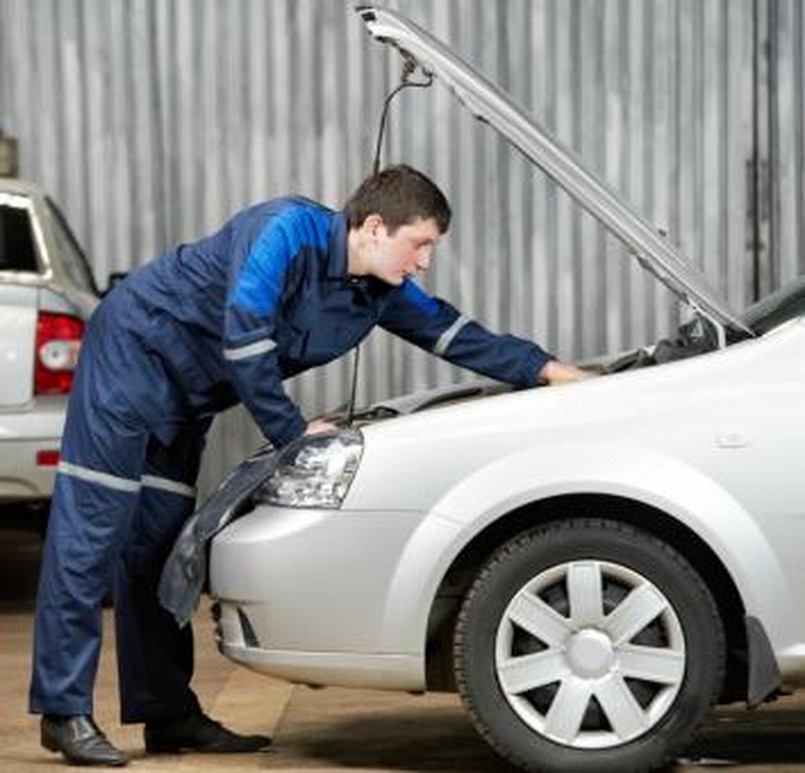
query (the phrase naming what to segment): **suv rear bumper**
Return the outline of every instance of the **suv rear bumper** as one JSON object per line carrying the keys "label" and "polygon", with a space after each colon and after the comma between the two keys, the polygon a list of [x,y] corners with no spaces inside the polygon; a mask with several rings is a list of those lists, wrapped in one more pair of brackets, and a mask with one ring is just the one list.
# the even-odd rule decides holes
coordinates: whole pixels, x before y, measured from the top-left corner
{"label": "suv rear bumper", "polygon": [[49,397],[36,400],[36,405],[21,407],[16,412],[0,411],[0,504],[31,502],[48,499],[51,495],[56,470],[55,466],[37,466],[37,453],[41,451],[58,451],[64,422],[66,399],[61,397]]}

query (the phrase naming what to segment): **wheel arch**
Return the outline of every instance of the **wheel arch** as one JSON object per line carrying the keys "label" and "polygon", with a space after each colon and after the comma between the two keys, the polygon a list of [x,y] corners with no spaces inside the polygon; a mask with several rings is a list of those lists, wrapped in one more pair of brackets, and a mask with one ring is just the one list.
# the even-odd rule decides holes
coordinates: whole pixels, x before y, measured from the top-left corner
{"label": "wheel arch", "polygon": [[444,574],[432,603],[428,620],[426,650],[426,674],[428,689],[454,690],[455,686],[452,674],[452,638],[459,606],[478,570],[497,548],[523,531],[554,521],[590,515],[624,523],[638,528],[669,544],[689,561],[712,593],[722,619],[727,643],[727,668],[721,698],[723,702],[745,698],[747,686],[747,645],[744,621],[746,610],[739,591],[722,560],[709,545],[688,526],[669,514],[647,503],[617,495],[600,493],[558,495],[521,506],[500,517],[476,534],[456,556]]}

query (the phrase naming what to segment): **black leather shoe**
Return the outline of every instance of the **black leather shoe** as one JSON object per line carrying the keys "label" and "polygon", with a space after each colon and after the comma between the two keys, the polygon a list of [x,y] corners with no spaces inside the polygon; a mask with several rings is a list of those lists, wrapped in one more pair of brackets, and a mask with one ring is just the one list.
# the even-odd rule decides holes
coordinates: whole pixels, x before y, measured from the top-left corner
{"label": "black leather shoe", "polygon": [[202,713],[198,713],[163,722],[146,722],[144,733],[146,753],[176,753],[183,751],[231,753],[255,752],[264,749],[272,743],[270,737],[259,735],[238,735]]}
{"label": "black leather shoe", "polygon": [[128,756],[122,751],[113,746],[95,724],[91,716],[82,715],[68,716],[44,715],[41,721],[41,745],[50,751],[61,752],[69,763],[76,765],[125,766],[128,762]]}

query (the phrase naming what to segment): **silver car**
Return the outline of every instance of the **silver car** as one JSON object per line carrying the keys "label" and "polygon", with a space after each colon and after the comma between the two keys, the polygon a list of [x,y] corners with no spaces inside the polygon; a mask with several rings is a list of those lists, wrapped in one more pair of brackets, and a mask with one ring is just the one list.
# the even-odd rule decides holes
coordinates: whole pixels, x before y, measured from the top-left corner
{"label": "silver car", "polygon": [[97,303],[97,290],[82,252],[58,208],[36,185],[15,179],[0,177],[0,361],[4,365],[0,386],[0,528],[9,526],[42,528],[54,478],[66,404],[85,321]]}
{"label": "silver car", "polygon": [[[480,733],[502,755],[525,770],[646,771],[676,755],[713,704],[741,700],[755,707],[783,687],[805,683],[805,606],[797,600],[805,585],[805,481],[800,454],[805,443],[805,317],[801,284],[741,315],[731,309],[682,256],[503,94],[429,34],[396,13],[368,7],[359,9],[370,32],[449,87],[473,112],[497,129],[630,247],[643,263],[694,308],[696,318],[674,341],[600,367],[608,375],[568,386],[495,394],[486,387],[462,387],[373,407],[338,434],[306,438],[270,458],[263,481],[249,497],[241,486],[237,506],[222,506],[208,567],[222,653],[250,669],[298,682],[405,690],[457,690]],[[224,492],[251,470],[243,468],[221,487]]]}

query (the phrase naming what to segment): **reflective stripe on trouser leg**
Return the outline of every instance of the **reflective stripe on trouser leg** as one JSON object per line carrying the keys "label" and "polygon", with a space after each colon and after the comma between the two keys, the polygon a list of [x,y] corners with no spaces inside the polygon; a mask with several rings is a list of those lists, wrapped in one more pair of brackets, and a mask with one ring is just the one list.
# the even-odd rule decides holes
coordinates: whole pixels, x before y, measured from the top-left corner
{"label": "reflective stripe on trouser leg", "polygon": [[101,643],[102,628],[101,603],[110,580],[112,560],[120,531],[125,530],[138,498],[137,492],[117,490],[61,473],[57,475],[43,554],[37,601],[33,670],[29,708],[36,713],[75,714],[91,714],[93,689]]}
{"label": "reflective stripe on trouser leg", "polygon": [[42,559],[36,613],[30,707],[34,713],[92,714],[94,684],[102,634],[101,602],[110,583],[113,560],[137,504],[148,433],[142,419],[130,410],[114,390],[104,357],[98,355],[91,342],[106,332],[91,321],[92,334],[87,334],[76,373],[62,441],[61,457],[64,462],[56,477]]}

